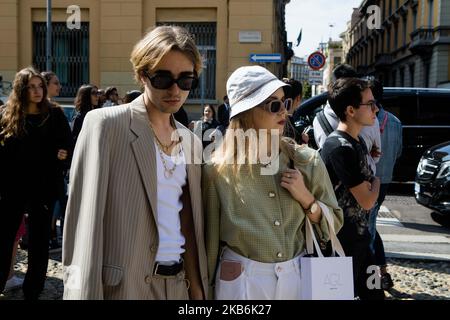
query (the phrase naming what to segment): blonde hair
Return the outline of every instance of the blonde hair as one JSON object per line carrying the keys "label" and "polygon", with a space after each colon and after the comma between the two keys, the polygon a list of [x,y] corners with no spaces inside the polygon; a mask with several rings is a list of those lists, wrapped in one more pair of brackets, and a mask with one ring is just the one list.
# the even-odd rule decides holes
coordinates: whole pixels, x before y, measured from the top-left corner
{"label": "blonde hair", "polygon": [[[256,150],[250,150],[251,143],[253,138],[259,139],[258,132],[255,131],[255,136],[249,135],[245,135],[245,150],[244,148],[245,160],[243,165],[237,158],[239,156],[238,149],[238,138],[235,133],[241,129],[245,134],[250,130],[256,130],[254,120],[257,115],[257,108],[253,108],[237,115],[231,119],[221,146],[214,152],[211,159],[219,175],[223,173],[230,165],[235,176],[243,166],[247,166],[251,175],[253,175],[253,166],[251,166],[252,154]],[[290,159],[294,159],[295,157],[296,150],[298,146],[293,139],[280,135],[279,138],[280,139],[279,144],[281,151],[287,155]]]}
{"label": "blonde hair", "polygon": [[155,69],[163,57],[171,50],[176,50],[186,55],[192,62],[194,66],[194,71],[197,76],[200,74],[202,67],[201,56],[196,46],[192,35],[184,28],[177,26],[159,26],[150,31],[134,46],[130,60],[133,66],[134,74],[136,82],[140,84],[140,77],[144,71],[148,70],[151,74]]}

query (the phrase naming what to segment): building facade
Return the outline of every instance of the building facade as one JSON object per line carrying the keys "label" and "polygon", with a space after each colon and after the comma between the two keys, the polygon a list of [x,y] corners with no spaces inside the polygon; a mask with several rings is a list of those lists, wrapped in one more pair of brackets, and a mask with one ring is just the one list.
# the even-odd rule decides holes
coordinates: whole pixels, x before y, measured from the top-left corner
{"label": "building facade", "polygon": [[346,63],[347,54],[349,53],[351,46],[350,36],[351,24],[351,20],[347,22],[347,27],[345,31],[340,34],[340,37],[342,41],[343,59],[343,63]]}
{"label": "building facade", "polygon": [[293,56],[290,60],[288,66],[289,70],[288,74],[289,78],[292,78],[302,83],[307,82],[309,82],[309,72],[310,68],[307,63],[305,59],[295,56]]}
{"label": "building facade", "polygon": [[[148,29],[156,25],[175,24],[184,26],[194,34],[198,46],[203,56],[204,70],[201,75],[199,87],[190,94],[187,105],[196,106],[203,103],[220,103],[226,92],[225,86],[228,76],[239,66],[255,64],[249,61],[250,53],[280,53],[282,57],[281,63],[262,63],[275,74],[280,77],[287,74],[286,55],[290,53],[287,47],[284,17],[285,4],[290,0],[141,0],[76,0],[77,7],[73,8],[74,0],[52,0],[52,68],[60,78],[63,86],[61,101],[72,101],[78,87],[84,83],[92,83],[100,87],[117,86],[121,95],[137,86],[133,79],[132,68],[129,58],[134,45]],[[12,81],[16,72],[26,66],[33,65],[42,71],[46,67],[46,1],[38,0],[0,0],[0,29],[2,33],[0,40],[0,73],[5,81]],[[80,14],[80,25],[75,28],[69,28],[68,21]]]}
{"label": "building facade", "polygon": [[[415,87],[450,87],[450,1],[446,0],[364,0],[355,14],[353,14],[348,36],[350,40],[351,45],[346,57],[348,63],[355,67],[361,74],[373,75],[381,79],[386,86]],[[379,29],[369,29],[367,24],[373,21],[373,15],[367,12],[370,5],[376,5],[380,10],[379,16],[381,24]]]}
{"label": "building facade", "polygon": [[326,58],[326,62],[323,73],[323,85],[326,89],[332,79],[332,72],[335,66],[344,62],[344,56],[343,41],[334,41],[330,39],[327,44],[324,54]]}

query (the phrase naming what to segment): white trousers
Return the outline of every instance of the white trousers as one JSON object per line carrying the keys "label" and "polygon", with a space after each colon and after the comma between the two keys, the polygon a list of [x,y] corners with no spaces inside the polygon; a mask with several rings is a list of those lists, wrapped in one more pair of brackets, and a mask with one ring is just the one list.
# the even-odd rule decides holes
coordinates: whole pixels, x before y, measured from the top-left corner
{"label": "white trousers", "polygon": [[[300,258],[303,254],[295,258],[288,261],[277,263],[263,263],[248,259],[227,248],[226,248],[222,254],[216,276],[215,287],[215,298],[218,300],[297,300],[301,298],[300,275]],[[222,265],[225,260],[225,263],[232,261],[241,263],[241,272],[239,276],[231,281],[227,280],[221,279],[222,271]]]}

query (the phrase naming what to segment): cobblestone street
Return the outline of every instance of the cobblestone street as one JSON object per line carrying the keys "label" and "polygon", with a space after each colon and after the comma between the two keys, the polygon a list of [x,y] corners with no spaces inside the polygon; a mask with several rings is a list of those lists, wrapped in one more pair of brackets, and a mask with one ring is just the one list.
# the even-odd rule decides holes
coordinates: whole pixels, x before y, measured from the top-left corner
{"label": "cobblestone street", "polygon": [[[450,262],[397,259],[387,259],[388,263],[388,271],[390,272],[394,282],[394,288],[389,291],[386,295],[389,300],[450,300]],[[49,264],[45,289],[40,299],[51,300],[62,300],[63,290],[61,252],[51,254]],[[16,275],[21,277],[25,274],[27,262],[27,251],[19,250],[15,267]],[[0,300],[19,300],[23,299],[23,293],[19,288],[0,296]]]}

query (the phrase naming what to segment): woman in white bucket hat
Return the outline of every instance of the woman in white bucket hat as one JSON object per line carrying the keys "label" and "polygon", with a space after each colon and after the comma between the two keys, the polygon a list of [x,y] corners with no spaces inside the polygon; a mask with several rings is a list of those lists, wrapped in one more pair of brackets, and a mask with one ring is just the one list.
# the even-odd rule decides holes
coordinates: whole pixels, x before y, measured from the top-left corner
{"label": "woman in white bucket hat", "polygon": [[314,225],[322,241],[328,241],[328,224],[322,217],[322,208],[326,207],[333,214],[336,233],[341,228],[343,219],[342,211],[338,206],[331,183],[324,165],[316,151],[305,146],[299,146],[291,139],[282,136],[292,101],[285,99],[282,87],[286,85],[265,68],[258,66],[239,67],[227,80],[227,93],[231,104],[230,123],[222,143],[220,138],[215,140],[216,149],[212,157],[203,168],[203,194],[206,222],[206,239],[210,288],[216,299],[299,299],[301,294],[299,260],[305,249],[305,219],[309,219]]}

